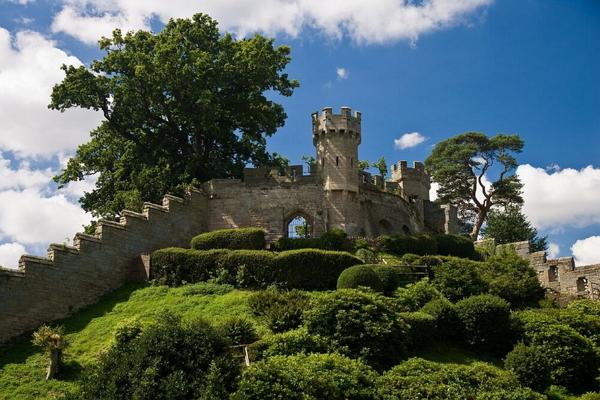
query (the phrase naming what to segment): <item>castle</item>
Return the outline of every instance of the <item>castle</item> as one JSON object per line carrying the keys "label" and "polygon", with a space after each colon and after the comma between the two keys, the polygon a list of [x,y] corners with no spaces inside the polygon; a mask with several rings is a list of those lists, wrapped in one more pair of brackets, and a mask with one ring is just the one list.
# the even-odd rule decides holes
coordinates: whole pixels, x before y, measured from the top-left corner
{"label": "castle", "polygon": [[392,166],[390,182],[358,170],[358,147],[361,141],[361,114],[345,107],[336,115],[330,107],[312,115],[312,134],[316,152],[315,168],[305,176],[302,166],[292,166],[283,172],[266,168],[247,168],[242,179],[216,179],[206,182],[183,198],[166,195],[161,204],[144,203],[142,213],[124,210],[119,221],[99,220],[94,235],[76,233],[72,245],[50,244],[47,257],[25,255],[20,258],[18,270],[0,268],[0,343],[49,321],[63,318],[87,305],[95,303],[102,295],[117,288],[129,280],[143,280],[148,278],[148,254],[156,249],[172,246],[188,247],[191,238],[199,233],[218,229],[251,226],[264,228],[270,241],[293,233],[293,220],[304,219],[305,234],[318,236],[330,229],[341,228],[351,236],[374,237],[381,234],[431,232],[455,233],[457,220],[455,208],[435,204],[429,200],[430,179],[422,163],[416,162],[412,168],[403,160]]}

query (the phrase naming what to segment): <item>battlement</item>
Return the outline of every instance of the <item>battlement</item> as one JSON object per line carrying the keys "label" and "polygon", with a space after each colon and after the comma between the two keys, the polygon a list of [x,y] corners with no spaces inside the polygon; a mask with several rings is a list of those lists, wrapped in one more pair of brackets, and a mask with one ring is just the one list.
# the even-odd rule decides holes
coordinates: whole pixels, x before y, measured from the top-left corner
{"label": "battlement", "polygon": [[341,134],[350,136],[355,138],[359,145],[361,142],[361,112],[355,111],[353,115],[350,107],[341,107],[341,114],[333,114],[333,110],[330,106],[323,109],[321,114],[315,112],[311,115],[313,131],[313,143],[316,145],[320,137],[326,135]]}
{"label": "battlement", "polygon": [[397,183],[401,187],[403,195],[410,199],[414,199],[429,200],[429,192],[431,184],[429,174],[425,171],[425,167],[422,162],[416,161],[413,163],[413,167],[409,167],[407,161],[403,160],[391,165],[391,171],[392,181]]}

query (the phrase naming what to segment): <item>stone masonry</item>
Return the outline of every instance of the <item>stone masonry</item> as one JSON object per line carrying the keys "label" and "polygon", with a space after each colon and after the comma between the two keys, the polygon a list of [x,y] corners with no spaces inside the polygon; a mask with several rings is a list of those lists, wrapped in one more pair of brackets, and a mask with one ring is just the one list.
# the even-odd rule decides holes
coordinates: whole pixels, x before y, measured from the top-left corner
{"label": "stone masonry", "polygon": [[456,233],[456,211],[453,207],[437,205],[429,200],[430,179],[421,163],[416,161],[412,167],[404,160],[391,167],[391,181],[358,170],[358,147],[361,141],[361,114],[343,106],[340,114],[334,114],[330,107],[312,115],[312,136],[316,151],[315,169],[304,175],[302,166],[292,166],[283,172],[265,168],[247,168],[242,179],[217,179],[206,182],[183,198],[165,195],[162,205],[145,203],[142,214],[124,210],[119,221],[100,220],[94,235],[76,233],[72,246],[50,244],[47,257],[21,256],[18,270],[0,269],[0,342],[34,329],[42,323],[63,318],[86,306],[94,303],[104,294],[119,287],[128,280],[142,280],[148,277],[147,263],[143,263],[143,256],[157,249],[170,246],[188,246],[190,238],[199,233],[223,228],[260,227],[266,231],[268,240],[273,241],[287,235],[289,222],[299,217],[306,219],[310,236],[318,236],[330,229],[341,228],[351,236],[375,237],[381,234],[430,232],[443,233]]}

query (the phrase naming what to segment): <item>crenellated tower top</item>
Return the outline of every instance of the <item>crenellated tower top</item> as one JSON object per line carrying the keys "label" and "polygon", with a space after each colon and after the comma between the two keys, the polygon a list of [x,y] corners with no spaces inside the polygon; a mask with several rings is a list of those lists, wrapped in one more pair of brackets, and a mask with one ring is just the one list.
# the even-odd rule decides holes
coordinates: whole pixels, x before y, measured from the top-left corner
{"label": "crenellated tower top", "polygon": [[319,140],[325,135],[345,135],[355,139],[358,145],[361,141],[361,112],[355,111],[353,116],[351,107],[341,107],[341,114],[334,114],[332,107],[324,107],[321,114],[315,112],[311,115],[312,119],[313,135],[313,143],[316,145]]}

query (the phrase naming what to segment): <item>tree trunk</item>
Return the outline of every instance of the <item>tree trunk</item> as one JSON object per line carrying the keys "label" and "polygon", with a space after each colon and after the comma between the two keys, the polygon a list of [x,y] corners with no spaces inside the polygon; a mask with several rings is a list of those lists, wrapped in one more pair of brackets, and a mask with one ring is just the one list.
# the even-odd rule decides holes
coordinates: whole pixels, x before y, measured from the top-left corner
{"label": "tree trunk", "polygon": [[482,226],[487,216],[487,214],[488,210],[486,209],[484,210],[480,210],[477,215],[476,221],[470,234],[471,239],[475,242],[478,238],[479,233]]}
{"label": "tree trunk", "polygon": [[62,350],[58,349],[52,349],[50,352],[50,361],[47,370],[46,380],[54,379],[57,375],[59,371],[61,362],[62,354]]}

